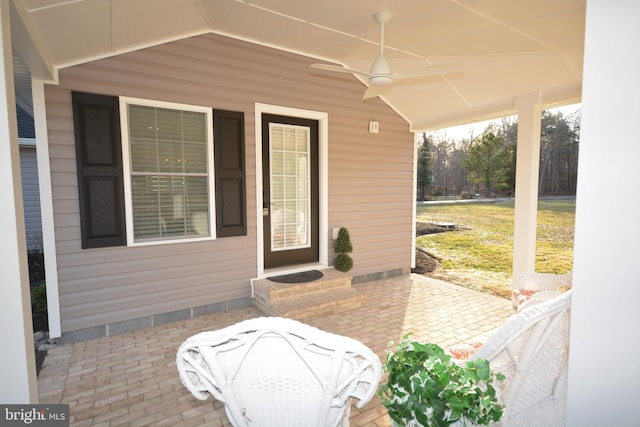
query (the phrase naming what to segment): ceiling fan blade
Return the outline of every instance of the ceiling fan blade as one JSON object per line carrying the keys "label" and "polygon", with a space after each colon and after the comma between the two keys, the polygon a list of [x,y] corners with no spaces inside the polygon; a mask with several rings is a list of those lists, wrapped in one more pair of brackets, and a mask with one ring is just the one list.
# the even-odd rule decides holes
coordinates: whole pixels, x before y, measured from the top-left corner
{"label": "ceiling fan blade", "polygon": [[357,74],[367,77],[367,78],[371,76],[369,73],[363,71],[347,68],[342,66],[338,66],[326,64],[315,63],[310,66],[314,68],[328,71],[346,73]]}
{"label": "ceiling fan blade", "polygon": [[363,100],[374,98],[380,95],[382,95],[391,91],[391,86],[369,86],[365,92],[363,96]]}
{"label": "ceiling fan blade", "polygon": [[455,73],[432,75],[424,75],[417,77],[397,79],[393,81],[392,86],[393,88],[402,87],[408,87],[410,86],[421,85],[440,84],[453,81],[462,79],[464,76],[462,72],[457,72],[459,73]]}
{"label": "ceiling fan blade", "polygon": [[464,70],[464,64],[460,62],[458,63],[448,63],[435,65],[402,71],[392,74],[392,78],[395,80],[406,79],[429,76],[444,74],[457,73]]}

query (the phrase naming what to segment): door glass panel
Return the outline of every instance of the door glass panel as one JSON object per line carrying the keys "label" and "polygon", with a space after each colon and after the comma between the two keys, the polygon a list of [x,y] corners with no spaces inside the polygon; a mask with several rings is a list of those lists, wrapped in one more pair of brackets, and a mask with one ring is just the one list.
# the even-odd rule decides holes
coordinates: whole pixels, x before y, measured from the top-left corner
{"label": "door glass panel", "polygon": [[310,130],[306,127],[274,123],[270,123],[270,164],[271,176],[270,182],[271,206],[271,250],[276,251],[296,249],[309,247],[310,243],[310,181],[309,172]]}

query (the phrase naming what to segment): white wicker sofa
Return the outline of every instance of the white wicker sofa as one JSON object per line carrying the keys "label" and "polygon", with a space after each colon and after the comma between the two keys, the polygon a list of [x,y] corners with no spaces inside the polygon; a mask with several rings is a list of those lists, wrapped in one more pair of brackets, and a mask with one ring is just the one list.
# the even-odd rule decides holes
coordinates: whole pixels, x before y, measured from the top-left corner
{"label": "white wicker sofa", "polygon": [[563,274],[542,273],[534,272],[524,272],[517,275],[512,279],[512,299],[513,305],[517,310],[521,309],[524,305],[531,305],[554,298],[559,295],[562,291],[572,287],[573,271]]}
{"label": "white wicker sofa", "polygon": [[[500,400],[506,410],[499,424],[503,426],[543,426],[548,427],[565,426],[567,385],[567,368],[569,345],[569,323],[572,291],[569,290],[550,299],[536,303],[527,303],[502,326],[484,344],[472,346],[478,349],[469,356],[469,360],[483,358],[488,360],[492,369],[505,375],[506,379],[496,385]],[[452,349],[452,354],[456,355],[457,349]]]}

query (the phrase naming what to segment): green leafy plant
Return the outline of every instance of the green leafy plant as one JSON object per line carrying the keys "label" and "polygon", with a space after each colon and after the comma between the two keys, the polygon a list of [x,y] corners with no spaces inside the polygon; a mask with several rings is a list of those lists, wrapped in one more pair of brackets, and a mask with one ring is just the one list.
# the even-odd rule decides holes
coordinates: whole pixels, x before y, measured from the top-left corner
{"label": "green leafy plant", "polygon": [[341,227],[339,230],[334,249],[337,255],[334,261],[334,267],[338,270],[343,272],[347,272],[352,269],[353,265],[353,259],[347,254],[352,253],[353,249],[348,231],[345,227]]}
{"label": "green leafy plant", "polygon": [[31,290],[31,299],[35,306],[38,310],[43,311],[47,309],[46,285],[44,282],[39,285],[35,287]]}
{"label": "green leafy plant", "polygon": [[389,375],[387,383],[379,387],[378,394],[390,417],[397,425],[422,426],[447,426],[456,422],[486,425],[501,418],[504,411],[496,396],[494,381],[503,381],[504,375],[491,371],[488,361],[480,358],[458,364],[453,361],[451,356],[436,344],[418,342],[409,340],[407,335],[394,351],[388,353],[384,368]]}

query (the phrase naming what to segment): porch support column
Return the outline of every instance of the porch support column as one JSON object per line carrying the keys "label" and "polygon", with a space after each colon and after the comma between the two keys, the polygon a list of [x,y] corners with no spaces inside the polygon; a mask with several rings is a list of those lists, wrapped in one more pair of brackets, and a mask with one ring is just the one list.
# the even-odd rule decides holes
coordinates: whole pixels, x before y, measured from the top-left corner
{"label": "porch support column", "polygon": [[0,271],[2,271],[2,282],[0,286],[0,340],[2,347],[0,354],[0,401],[5,404],[38,403],[37,382],[31,313],[25,228],[22,196],[14,85],[11,34],[10,9],[11,2],[0,0],[0,181],[2,185],[0,192]]}
{"label": "porch support column", "polygon": [[413,163],[413,169],[412,173],[413,179],[412,204],[412,232],[411,257],[411,261],[410,265],[412,269],[416,267],[416,231],[417,223],[416,225],[417,209],[417,173],[418,167],[417,162],[420,143],[417,132],[413,133],[414,138]]}
{"label": "porch support column", "polygon": [[512,272],[513,276],[526,271],[534,271],[535,265],[537,213],[541,118],[542,107],[540,101],[540,93],[536,92],[525,95],[516,98],[516,107],[518,111],[518,124],[516,174],[515,203],[514,236],[513,265]]}
{"label": "porch support column", "polygon": [[37,156],[38,177],[40,198],[45,274],[46,284],[49,338],[58,338],[62,336],[61,327],[57,265],[57,255],[55,241],[55,231],[51,174],[44,88],[44,81],[32,77],[31,84],[35,131],[37,148],[36,152]]}

